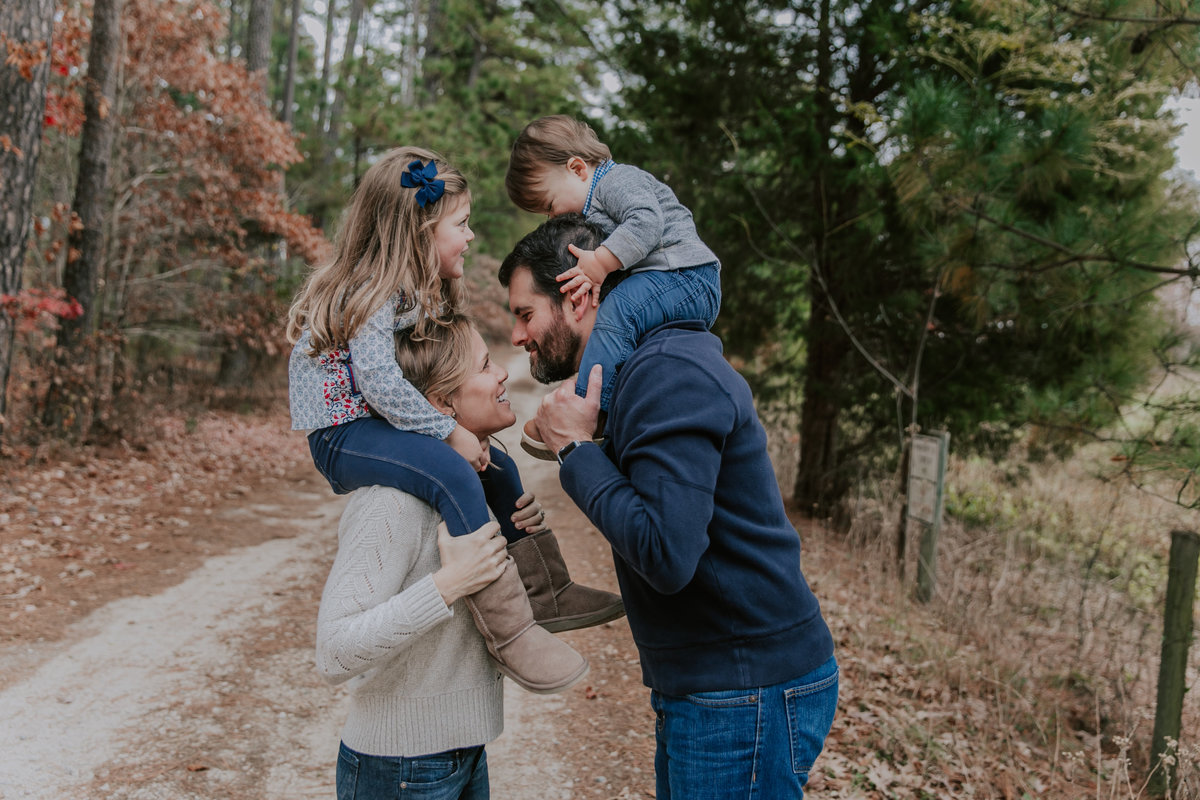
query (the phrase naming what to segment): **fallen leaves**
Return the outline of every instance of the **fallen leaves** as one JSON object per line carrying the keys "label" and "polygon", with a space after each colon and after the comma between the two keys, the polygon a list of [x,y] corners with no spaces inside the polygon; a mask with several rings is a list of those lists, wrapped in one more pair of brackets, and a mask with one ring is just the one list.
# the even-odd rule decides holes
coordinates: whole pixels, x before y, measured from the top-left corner
{"label": "fallen leaves", "polygon": [[[213,515],[263,481],[279,478],[310,463],[303,438],[293,435],[282,407],[253,417],[229,412],[211,412],[190,421],[159,415],[144,447],[124,443],[105,449],[74,450],[60,460],[24,465],[14,460],[4,461],[0,487],[0,618],[16,619],[53,606],[63,606],[98,595],[89,585],[113,575],[157,573],[179,548],[205,549],[204,534],[197,538],[197,522],[211,523]],[[22,624],[31,634],[50,622]],[[41,598],[35,607],[25,601],[35,591]]]}

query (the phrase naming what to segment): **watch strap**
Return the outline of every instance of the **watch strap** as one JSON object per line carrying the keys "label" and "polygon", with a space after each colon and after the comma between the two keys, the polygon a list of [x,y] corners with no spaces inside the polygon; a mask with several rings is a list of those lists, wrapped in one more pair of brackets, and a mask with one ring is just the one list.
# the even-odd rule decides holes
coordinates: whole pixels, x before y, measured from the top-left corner
{"label": "watch strap", "polygon": [[564,459],[579,446],[587,442],[580,440],[576,440],[568,443],[558,450],[555,455],[557,460],[560,465],[564,462]]}

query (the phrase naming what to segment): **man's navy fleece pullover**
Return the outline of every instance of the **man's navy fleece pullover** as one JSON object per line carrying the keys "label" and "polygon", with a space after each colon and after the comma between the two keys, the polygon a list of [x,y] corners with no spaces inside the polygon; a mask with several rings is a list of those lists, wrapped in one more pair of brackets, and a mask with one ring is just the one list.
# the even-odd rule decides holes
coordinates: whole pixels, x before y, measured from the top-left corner
{"label": "man's navy fleece pullover", "polygon": [[560,475],[562,486],[611,544],[618,579],[646,685],[667,695],[767,686],[802,676],[827,661],[833,653],[832,638],[802,571],[799,537],[786,515],[748,384],[723,358],[720,341],[696,322],[676,322],[649,331],[620,372],[606,422],[606,449],[590,444],[578,447],[565,459]]}

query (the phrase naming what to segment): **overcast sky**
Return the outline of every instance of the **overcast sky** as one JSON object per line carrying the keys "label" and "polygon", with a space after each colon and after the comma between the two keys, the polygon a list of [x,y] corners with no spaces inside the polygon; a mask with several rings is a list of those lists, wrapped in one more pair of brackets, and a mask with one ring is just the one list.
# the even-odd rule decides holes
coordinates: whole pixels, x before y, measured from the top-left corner
{"label": "overcast sky", "polygon": [[1181,168],[1192,171],[1196,178],[1200,181],[1200,98],[1194,97],[1180,98],[1177,103],[1179,121],[1185,125],[1184,130],[1176,144],[1178,162]]}
{"label": "overcast sky", "polygon": [[[1181,168],[1192,172],[1196,180],[1200,181],[1200,88],[1194,85],[1189,87],[1185,97],[1181,97],[1169,102],[1168,106],[1178,108],[1178,119],[1184,126],[1184,130],[1176,145],[1178,163]],[[323,46],[324,36],[323,22],[324,16],[324,3],[318,1],[315,15],[306,14],[302,20],[307,32],[316,43],[318,53]],[[335,48],[343,41],[340,36],[335,38]],[[341,55],[334,52],[335,61]]]}

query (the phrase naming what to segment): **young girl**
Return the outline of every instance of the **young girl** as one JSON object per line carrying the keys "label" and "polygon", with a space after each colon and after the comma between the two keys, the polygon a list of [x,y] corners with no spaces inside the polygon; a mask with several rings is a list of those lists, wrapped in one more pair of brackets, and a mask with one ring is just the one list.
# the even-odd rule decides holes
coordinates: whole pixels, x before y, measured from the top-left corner
{"label": "young girl", "polygon": [[[289,311],[288,337],[294,344],[289,363],[289,396],[293,430],[306,430],[315,464],[339,495],[367,485],[386,484],[420,497],[441,512],[453,536],[471,532],[489,519],[475,472],[488,466],[478,439],[438,412],[406,381],[394,358],[393,334],[396,329],[415,326],[419,335],[430,335],[443,311],[461,310],[465,304],[464,255],[474,235],[469,226],[470,196],[464,176],[433,153],[413,146],[391,150],[362,177],[338,236],[333,259],[313,272]],[[496,514],[501,521],[508,518],[513,509]]]}
{"label": "young girl", "polygon": [[[613,162],[609,147],[600,141],[590,126],[565,115],[543,117],[527,125],[513,145],[505,185],[512,201],[524,210],[555,216],[577,211],[601,228],[607,238],[593,251],[569,247],[579,263],[559,277],[582,317],[584,301],[600,307],[580,364],[575,392],[585,397],[587,377],[595,363],[603,365],[602,412],[606,412],[617,373],[646,331],[672,320],[699,319],[711,328],[720,307],[719,259],[698,237],[690,211],[678,201],[671,189],[641,168]],[[526,426],[521,446],[536,457],[554,461],[532,419]],[[607,275],[620,270],[626,278],[611,289],[603,303],[599,303],[600,289]]]}
{"label": "young girl", "polygon": [[[506,453],[486,450],[478,436],[458,425],[453,415],[442,414],[406,380],[395,359],[394,332],[412,326],[417,337],[436,336],[445,313],[459,311],[465,306],[464,256],[474,235],[469,226],[470,193],[464,176],[435,153],[414,146],[394,149],[368,170],[354,194],[337,240],[333,259],[313,272],[289,312],[288,336],[295,343],[289,362],[289,397],[293,429],[306,431],[315,464],[337,494],[372,485],[392,486],[427,502],[439,511],[453,537],[469,533],[489,523],[489,503],[507,539],[514,541],[523,536],[512,520],[519,500],[527,505],[517,469]],[[568,686],[544,675],[521,683],[533,691],[557,691]],[[522,634],[547,651],[560,644],[539,627]],[[522,665],[507,665],[519,674]]]}

